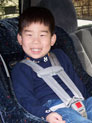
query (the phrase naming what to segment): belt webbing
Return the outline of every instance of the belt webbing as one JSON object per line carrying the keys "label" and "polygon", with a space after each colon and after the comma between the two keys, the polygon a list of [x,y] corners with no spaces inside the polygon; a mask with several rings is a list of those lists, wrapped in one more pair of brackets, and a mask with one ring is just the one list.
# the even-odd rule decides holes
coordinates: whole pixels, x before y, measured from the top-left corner
{"label": "belt webbing", "polygon": [[22,60],[21,62],[26,64],[30,66],[37,74],[37,75],[43,79],[50,87],[57,95],[65,104],[66,106],[69,105],[70,101],[72,104],[72,99],[65,91],[59,84],[52,76],[52,75],[56,75],[57,74],[66,85],[67,87],[68,85],[68,87],[74,95],[75,98],[72,98],[76,100],[80,99],[78,100],[82,100],[84,99],[81,93],[77,88],[70,78],[68,76],[64,71],[62,67],[60,65],[58,61],[53,54],[50,55],[55,58],[54,59],[49,56],[52,66],[47,68],[43,68],[37,64],[33,62],[30,60]]}
{"label": "belt webbing", "polygon": [[[59,72],[58,75],[61,79],[73,93],[75,96],[76,97],[78,97],[79,99],[79,97],[83,99],[84,99],[81,93],[78,89],[73,82],[66,73],[63,69],[62,67],[62,71]],[[51,54],[49,58],[51,62],[52,66],[59,65],[61,66],[55,55],[56,54],[50,53]]]}

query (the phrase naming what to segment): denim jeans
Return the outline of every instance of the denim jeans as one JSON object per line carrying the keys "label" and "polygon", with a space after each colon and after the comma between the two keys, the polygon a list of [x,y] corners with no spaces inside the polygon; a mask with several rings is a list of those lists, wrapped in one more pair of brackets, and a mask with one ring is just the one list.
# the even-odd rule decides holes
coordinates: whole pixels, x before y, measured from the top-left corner
{"label": "denim jeans", "polygon": [[[88,98],[87,100],[83,101],[84,104],[86,109],[87,115],[87,119],[83,117],[76,111],[71,108],[61,108],[56,110],[55,112],[59,113],[63,118],[64,121],[65,119],[66,123],[92,123],[92,97]],[[51,100],[48,100],[47,103],[43,104],[49,108],[51,108],[51,107],[59,104],[63,102],[62,101],[55,99]]]}

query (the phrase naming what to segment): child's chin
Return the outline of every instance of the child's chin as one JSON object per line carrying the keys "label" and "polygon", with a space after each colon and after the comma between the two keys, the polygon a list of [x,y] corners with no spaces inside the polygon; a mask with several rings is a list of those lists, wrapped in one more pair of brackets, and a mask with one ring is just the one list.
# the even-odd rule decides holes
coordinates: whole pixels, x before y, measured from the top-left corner
{"label": "child's chin", "polygon": [[37,59],[41,58],[41,56],[35,55],[33,56],[32,57],[32,58]]}

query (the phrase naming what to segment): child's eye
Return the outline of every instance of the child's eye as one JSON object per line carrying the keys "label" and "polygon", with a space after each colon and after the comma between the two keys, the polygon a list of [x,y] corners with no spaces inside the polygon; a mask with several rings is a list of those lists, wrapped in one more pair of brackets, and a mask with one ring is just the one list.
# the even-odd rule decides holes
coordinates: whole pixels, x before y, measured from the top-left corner
{"label": "child's eye", "polygon": [[39,36],[43,37],[47,35],[46,34],[42,34]]}
{"label": "child's eye", "polygon": [[32,35],[33,34],[28,34],[26,35],[31,37]]}
{"label": "child's eye", "polygon": [[42,37],[43,36],[46,36],[42,34],[43,35],[39,35]]}

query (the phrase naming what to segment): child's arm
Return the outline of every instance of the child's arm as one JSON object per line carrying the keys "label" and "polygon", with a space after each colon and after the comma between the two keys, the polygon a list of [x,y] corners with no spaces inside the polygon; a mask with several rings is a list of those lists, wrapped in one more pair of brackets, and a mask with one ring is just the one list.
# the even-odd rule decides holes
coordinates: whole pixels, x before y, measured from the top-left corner
{"label": "child's arm", "polygon": [[46,121],[48,121],[50,123],[65,123],[65,122],[62,118],[62,116],[55,112],[50,113],[48,116],[47,114]]}
{"label": "child's arm", "polygon": [[32,79],[32,74],[33,76],[31,69],[30,71],[30,67],[29,67],[25,64],[18,63],[14,68],[12,71],[12,83],[15,95],[16,95],[18,101],[26,110],[34,115],[40,117],[44,117],[44,119],[47,115],[49,113],[45,111],[50,109],[47,108],[49,107],[44,106],[43,107],[41,103],[40,105],[40,102],[35,96],[33,85],[34,81]]}

